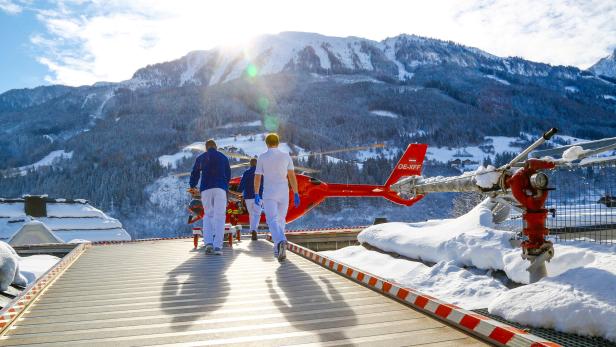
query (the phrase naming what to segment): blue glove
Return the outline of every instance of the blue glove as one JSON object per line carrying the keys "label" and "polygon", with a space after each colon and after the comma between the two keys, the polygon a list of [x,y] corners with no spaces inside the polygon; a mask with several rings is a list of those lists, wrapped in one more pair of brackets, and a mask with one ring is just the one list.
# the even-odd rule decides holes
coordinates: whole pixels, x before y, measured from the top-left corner
{"label": "blue glove", "polygon": [[300,197],[298,193],[294,193],[294,206],[295,208],[299,207],[300,203]]}
{"label": "blue glove", "polygon": [[257,205],[261,205],[261,202],[262,200],[259,194],[255,194],[255,202]]}

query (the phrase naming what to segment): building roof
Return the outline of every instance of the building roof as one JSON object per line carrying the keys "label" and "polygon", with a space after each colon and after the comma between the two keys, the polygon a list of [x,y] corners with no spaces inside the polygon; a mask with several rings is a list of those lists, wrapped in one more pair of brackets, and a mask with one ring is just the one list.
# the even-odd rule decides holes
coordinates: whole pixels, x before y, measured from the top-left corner
{"label": "building roof", "polygon": [[118,220],[110,217],[101,211],[88,204],[87,200],[51,199],[45,197],[46,217],[35,217],[25,214],[25,199],[21,198],[15,199],[6,199],[0,198],[0,240],[7,241],[26,223],[34,220],[44,223],[46,227],[52,231],[54,235],[66,243],[76,239],[92,241],[123,240],[130,240],[131,238]]}

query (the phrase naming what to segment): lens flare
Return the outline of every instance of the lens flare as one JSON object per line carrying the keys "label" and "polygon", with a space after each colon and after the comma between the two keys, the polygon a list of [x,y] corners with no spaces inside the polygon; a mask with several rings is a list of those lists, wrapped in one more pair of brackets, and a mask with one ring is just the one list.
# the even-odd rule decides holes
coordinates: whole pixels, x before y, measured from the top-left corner
{"label": "lens flare", "polygon": [[258,74],[258,68],[253,64],[248,64],[245,71],[246,75],[250,78],[253,78],[257,76]]}
{"label": "lens flare", "polygon": [[262,96],[257,99],[257,106],[260,111],[264,113],[269,109],[270,102],[268,98]]}
{"label": "lens flare", "polygon": [[277,117],[273,115],[265,115],[264,118],[264,126],[267,131],[273,132],[278,130],[279,125],[279,121]]}

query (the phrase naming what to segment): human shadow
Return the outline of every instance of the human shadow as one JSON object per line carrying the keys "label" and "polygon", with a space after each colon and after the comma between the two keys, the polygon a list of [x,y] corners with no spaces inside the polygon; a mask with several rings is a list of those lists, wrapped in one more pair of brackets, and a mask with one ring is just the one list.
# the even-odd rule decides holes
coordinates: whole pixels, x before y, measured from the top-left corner
{"label": "human shadow", "polygon": [[[292,326],[299,330],[316,332],[320,342],[340,340],[348,338],[344,332],[344,327],[354,327],[357,323],[357,318],[355,313],[330,281],[322,275],[317,279],[325,286],[326,290],[309,274],[304,271],[289,259],[280,265],[276,272],[276,279],[267,278],[266,283],[271,297],[274,303]],[[332,332],[327,332],[322,330],[337,327],[342,329]],[[316,321],[325,317],[334,319],[330,322]],[[302,279],[298,281],[297,276],[289,277],[290,274],[300,275]],[[276,289],[283,291],[281,296]]]}
{"label": "human shadow", "polygon": [[171,317],[171,329],[175,331],[184,331],[190,329],[194,322],[215,312],[225,304],[230,291],[230,283],[225,273],[237,257],[237,253],[226,247],[222,256],[204,254],[203,250],[196,252],[188,259],[167,273],[167,278],[160,291],[160,307],[165,314]]}

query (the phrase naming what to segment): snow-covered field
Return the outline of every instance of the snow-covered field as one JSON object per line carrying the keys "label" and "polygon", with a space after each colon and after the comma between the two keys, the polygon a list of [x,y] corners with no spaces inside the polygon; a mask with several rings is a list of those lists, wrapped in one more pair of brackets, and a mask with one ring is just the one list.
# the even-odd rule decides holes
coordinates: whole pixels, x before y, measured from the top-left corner
{"label": "snow-covered field", "polygon": [[549,277],[536,283],[510,289],[491,275],[493,270],[502,270],[510,280],[520,283],[529,283],[529,277],[526,269],[530,263],[521,258],[521,250],[512,246],[509,241],[514,236],[513,232],[498,229],[493,223],[489,202],[485,201],[467,214],[455,219],[435,220],[419,223],[389,223],[372,226],[359,233],[358,240],[363,243],[367,243],[384,251],[396,253],[409,258],[437,264],[430,267],[421,262],[399,259],[358,246],[322,253],[350,265],[435,296],[468,309],[488,307],[491,312],[520,323],[540,327],[553,328],[560,331],[588,335],[598,335],[616,342],[616,247],[578,242],[555,245],[555,256],[547,266]]}
{"label": "snow-covered field", "polygon": [[[258,134],[254,135],[241,135],[214,139],[216,142],[219,149],[224,149],[229,151],[241,153],[248,156],[257,156],[267,151],[267,147],[264,141],[265,134]],[[180,160],[192,157],[194,153],[201,153],[205,151],[204,142],[195,142],[183,148],[177,153],[170,155],[164,155],[158,158],[160,165],[166,167],[176,168]],[[279,148],[283,151],[288,153],[292,151],[287,143],[281,142]]]}
{"label": "snow-covered field", "polygon": [[67,152],[63,150],[57,150],[51,152],[46,156],[42,159],[32,164],[24,166],[18,168],[19,175],[26,175],[28,171],[32,170],[36,170],[41,167],[51,166],[56,163],[60,160],[67,159],[71,159],[74,152]]}

